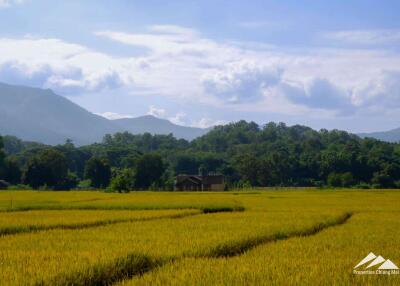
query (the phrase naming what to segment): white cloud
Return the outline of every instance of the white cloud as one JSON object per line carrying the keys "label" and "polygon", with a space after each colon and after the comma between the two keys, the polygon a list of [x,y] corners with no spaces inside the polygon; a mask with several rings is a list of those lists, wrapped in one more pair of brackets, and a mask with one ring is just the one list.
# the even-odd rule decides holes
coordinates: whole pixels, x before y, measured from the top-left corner
{"label": "white cloud", "polygon": [[115,59],[107,55],[96,52],[80,45],[67,43],[58,39],[38,39],[30,37],[26,37],[21,39],[16,39],[0,38],[0,80],[6,81],[11,83],[32,85],[41,87],[52,88],[56,91],[66,94],[80,93],[84,91],[96,91],[108,88],[112,89],[132,81],[130,74],[126,70],[124,61],[119,59]]}
{"label": "white cloud", "polygon": [[[237,112],[256,112],[264,114],[276,113],[285,115],[306,117],[315,116],[323,111],[333,117],[354,114],[360,111],[375,112],[373,106],[384,106],[388,111],[399,107],[393,102],[398,98],[396,94],[398,79],[397,75],[400,71],[400,54],[383,50],[363,49],[284,49],[263,44],[217,41],[206,37],[194,29],[171,25],[156,25],[141,33],[128,33],[117,31],[100,31],[95,33],[100,37],[135,47],[146,47],[145,52],[135,56],[115,57],[84,46],[55,39],[46,39],[27,37],[16,39],[0,38],[0,81],[14,82],[52,88],[67,95],[122,90],[132,97],[132,104],[139,99],[145,108],[149,107],[149,114],[168,119],[177,124],[203,126],[214,125],[216,120]],[[155,101],[149,101],[151,96],[168,99],[182,105],[170,115],[157,100],[157,106],[150,106]],[[224,110],[215,120],[206,117],[210,108]]]}
{"label": "white cloud", "polygon": [[383,71],[383,72],[376,77],[377,78],[372,79],[363,86],[358,87],[353,91],[352,98],[354,105],[361,107],[372,107],[376,109],[383,110],[394,108],[400,108],[400,71]]}
{"label": "white cloud", "polygon": [[[153,86],[157,86],[164,94],[179,98],[190,98],[196,101],[217,106],[229,103],[235,103],[246,109],[252,105],[254,109],[274,110],[289,114],[296,112],[308,113],[310,109],[337,110],[337,114],[349,114],[355,112],[358,107],[354,104],[352,91],[358,89],[377,76],[384,70],[399,70],[400,56],[382,51],[347,49],[284,50],[270,46],[257,46],[231,42],[217,42],[204,37],[196,31],[182,27],[168,26],[149,26],[149,33],[133,34],[110,31],[97,32],[97,35],[130,45],[147,47],[149,51],[145,58],[149,64],[148,72],[152,74]],[[300,86],[302,96],[293,96],[292,91]],[[296,83],[293,87],[289,83]],[[142,81],[136,77],[137,82]],[[235,109],[240,107],[230,107]]]}
{"label": "white cloud", "polygon": [[338,41],[351,44],[374,45],[387,44],[391,44],[400,43],[400,30],[390,29],[379,29],[375,30],[349,30],[339,31],[324,33],[323,37],[330,40]]}
{"label": "white cloud", "polygon": [[261,99],[264,90],[270,86],[275,85],[281,80],[281,69],[274,67],[270,67],[261,65],[255,62],[242,61],[237,63],[228,64],[224,70],[209,73],[204,75],[203,80],[203,84],[205,92],[213,94],[225,100],[230,103],[239,103],[249,101],[256,101]]}
{"label": "white cloud", "polygon": [[[157,26],[150,26],[149,29],[150,33],[135,34],[113,31],[100,31],[95,33],[95,35],[105,37],[126,44],[145,47],[156,53],[163,53],[167,52],[173,54],[184,52],[201,52],[206,46],[211,44],[209,41],[205,40],[204,41],[197,37],[196,31],[189,29],[176,26],[159,25]],[[195,45],[199,43],[199,46]]]}
{"label": "white cloud", "polygon": [[62,75],[54,75],[49,77],[44,85],[46,87],[53,88],[57,90],[62,90],[62,92],[69,94],[80,93],[84,91],[88,92],[92,92],[105,89],[112,89],[120,87],[123,84],[119,74],[116,72],[111,70],[109,71],[106,70],[101,72],[93,74],[89,74],[84,77],[82,76],[76,79],[70,77],[66,77]]}
{"label": "white cloud", "polygon": [[214,119],[204,117],[197,120],[189,119],[186,113],[182,111],[177,112],[174,116],[169,116],[167,111],[166,110],[161,108],[157,108],[154,106],[150,106],[149,108],[148,115],[152,115],[159,118],[166,119],[173,123],[177,125],[194,127],[203,128],[208,128],[212,126],[220,125],[228,123],[224,120],[212,120]]}
{"label": "white cloud", "polygon": [[355,111],[355,107],[352,105],[350,95],[347,91],[340,88],[331,83],[329,80],[321,78],[314,78],[305,84],[305,85],[289,83],[281,83],[279,87],[281,90],[289,100],[297,104],[303,105],[312,108],[316,108],[328,110],[334,110],[343,115],[349,115]]}
{"label": "white cloud", "polygon": [[22,3],[29,1],[27,0],[0,0],[0,9],[2,8],[6,8],[16,4],[24,4]]}
{"label": "white cloud", "polygon": [[106,112],[102,113],[95,113],[98,115],[110,120],[113,120],[127,118],[133,118],[133,116],[121,114],[113,112]]}
{"label": "white cloud", "polygon": [[179,112],[174,115],[176,116],[170,117],[168,119],[168,120],[175,124],[180,125],[187,125],[186,120],[186,113],[182,112]]}
{"label": "white cloud", "polygon": [[203,128],[208,128],[213,126],[222,125],[226,124],[227,122],[224,120],[213,120],[209,118],[201,118],[201,119],[197,121],[193,121],[190,126],[194,127]]}
{"label": "white cloud", "polygon": [[147,114],[150,115],[160,118],[165,118],[166,114],[166,113],[165,109],[154,107],[156,106],[151,105],[150,107],[149,105],[149,112],[148,110]]}

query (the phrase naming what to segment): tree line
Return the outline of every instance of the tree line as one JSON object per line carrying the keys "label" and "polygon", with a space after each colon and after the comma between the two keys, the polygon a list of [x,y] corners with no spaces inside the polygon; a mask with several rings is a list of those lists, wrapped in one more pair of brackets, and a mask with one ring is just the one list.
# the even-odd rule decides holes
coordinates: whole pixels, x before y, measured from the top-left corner
{"label": "tree line", "polygon": [[363,139],[343,131],[335,130],[329,131],[324,129],[317,131],[307,127],[298,125],[289,127],[282,123],[270,123],[260,126],[253,122],[241,121],[216,127],[205,135],[190,142],[183,139],[177,139],[170,135],[154,135],[148,134],[134,135],[127,132],[104,136],[103,142],[77,147],[68,139],[63,145],[49,146],[33,142],[26,142],[11,136],[4,136],[0,141],[0,178],[14,185],[22,184],[34,188],[64,189],[79,188],[107,188],[114,191],[123,191],[153,189],[158,190],[173,190],[175,175],[180,174],[215,173],[225,175],[229,187],[236,188],[252,186],[318,186],[373,188],[400,188],[400,144],[384,142],[369,138]]}

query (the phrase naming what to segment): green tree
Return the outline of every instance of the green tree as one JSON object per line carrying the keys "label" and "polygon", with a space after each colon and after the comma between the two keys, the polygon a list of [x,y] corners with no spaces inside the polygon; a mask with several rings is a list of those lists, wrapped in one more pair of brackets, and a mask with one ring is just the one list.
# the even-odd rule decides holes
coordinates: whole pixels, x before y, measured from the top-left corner
{"label": "green tree", "polygon": [[176,174],[197,174],[199,166],[199,163],[196,157],[195,153],[191,154],[178,154],[174,160],[174,169]]}
{"label": "green tree", "polygon": [[340,174],[333,172],[329,174],[327,180],[328,185],[334,187],[341,187],[342,183]]}
{"label": "green tree", "polygon": [[335,187],[349,187],[353,185],[354,185],[354,179],[352,173],[348,172],[342,173],[337,173],[333,172],[329,174],[327,181],[328,185]]}
{"label": "green tree", "polygon": [[260,169],[260,165],[259,158],[256,156],[252,154],[247,153],[245,154],[241,154],[236,157],[234,165],[235,167],[238,171],[240,175],[242,181],[244,181],[248,182],[253,186],[257,186],[258,184],[258,173]]}
{"label": "green tree", "polygon": [[111,176],[111,169],[106,159],[95,157],[93,157],[87,161],[85,165],[85,169],[84,174],[85,179],[89,179],[91,182],[91,186],[97,188],[105,188],[109,185]]}
{"label": "green tree", "polygon": [[21,181],[22,172],[15,158],[13,158],[7,157],[4,164],[4,179],[8,182],[12,184],[19,184]]}
{"label": "green tree", "polygon": [[354,185],[355,182],[353,176],[351,172],[346,172],[341,175],[341,181],[342,187],[349,187],[353,185]]}
{"label": "green tree", "polygon": [[394,187],[395,185],[393,178],[388,174],[387,170],[383,170],[379,172],[375,172],[371,181],[374,186],[374,187],[381,188],[387,188]]}
{"label": "green tree", "polygon": [[[304,126],[297,125],[289,127],[282,123],[269,123],[261,127],[253,122],[238,121],[238,122],[216,127],[206,134],[190,142],[182,139],[178,140],[171,135],[152,135],[148,133],[136,135],[125,132],[105,136],[103,142],[77,148],[69,139],[65,144],[54,147],[64,154],[68,162],[68,170],[78,176],[80,180],[85,177],[85,165],[91,157],[104,158],[109,166],[117,170],[128,168],[135,170],[135,187],[142,188],[171,188],[176,174],[197,174],[200,168],[204,173],[220,173],[225,175],[228,184],[234,186],[248,182],[254,186],[320,186],[327,184],[338,186],[350,186],[361,183],[386,188],[398,186],[400,181],[400,144],[383,142],[369,138],[363,139],[349,133],[337,130],[324,130],[316,131]],[[0,164],[4,165],[4,153],[7,153],[7,160],[12,156],[19,166],[24,166],[43,149],[49,149],[45,145],[32,142],[26,142],[14,137],[4,136],[4,151],[0,155]],[[109,176],[98,175],[94,172],[90,175],[99,179],[92,178],[97,186],[107,186]],[[163,159],[158,161],[153,159],[146,163],[142,157],[156,152]],[[160,176],[164,169],[167,171]],[[99,181],[105,179],[105,183]]]}
{"label": "green tree", "polygon": [[122,192],[128,192],[132,190],[134,186],[134,173],[132,169],[130,169],[126,168],[118,172],[112,179],[110,185],[111,190],[121,193]]}
{"label": "green tree", "polygon": [[155,185],[159,187],[162,185],[161,179],[166,169],[166,167],[163,161],[161,156],[158,154],[150,153],[142,156],[137,162],[135,170],[135,187],[142,189],[148,189],[151,185]]}
{"label": "green tree", "polygon": [[1,179],[4,175],[4,162],[5,154],[3,148],[4,148],[3,139],[0,135],[0,177]]}
{"label": "green tree", "polygon": [[67,178],[68,174],[68,164],[66,159],[63,153],[53,148],[49,148],[47,149],[41,150],[38,154],[29,159],[27,165],[23,174],[23,182],[29,185],[34,188],[37,188],[41,186],[46,186],[52,188],[61,188],[64,184]]}
{"label": "green tree", "polygon": [[75,147],[72,141],[73,140],[67,139],[65,143],[66,144],[56,146],[57,150],[61,151],[65,156],[67,159],[68,164],[68,168],[69,170],[77,175],[79,179],[82,179],[84,175],[85,162],[91,157],[91,154],[85,150],[79,149]]}

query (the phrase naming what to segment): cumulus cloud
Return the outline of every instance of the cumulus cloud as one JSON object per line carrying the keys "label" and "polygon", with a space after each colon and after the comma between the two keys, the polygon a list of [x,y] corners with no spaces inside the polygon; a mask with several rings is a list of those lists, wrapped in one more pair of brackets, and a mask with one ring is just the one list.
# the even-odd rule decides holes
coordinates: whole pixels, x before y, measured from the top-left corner
{"label": "cumulus cloud", "polygon": [[213,120],[209,118],[201,118],[201,119],[197,121],[193,121],[191,124],[192,127],[204,128],[208,128],[219,125],[223,125],[227,123],[225,120]]}
{"label": "cumulus cloud", "polygon": [[192,119],[188,118],[187,113],[180,111],[171,116],[170,112],[168,112],[164,109],[155,107],[156,106],[150,106],[147,114],[152,115],[159,118],[166,119],[173,123],[177,125],[194,127],[203,128],[207,128],[218,125],[226,124],[226,121],[222,120],[214,120],[210,118],[203,117],[197,120]]}
{"label": "cumulus cloud", "polygon": [[124,80],[123,75],[124,68],[122,61],[114,59],[108,55],[101,54],[79,45],[67,43],[57,39],[38,39],[27,37],[21,39],[0,39],[0,80],[14,84],[21,84],[39,87],[51,88],[58,92],[69,95],[84,92],[90,92],[99,91],[105,89],[113,89],[121,86],[131,78],[127,75]]}
{"label": "cumulus cloud", "polygon": [[363,84],[356,85],[355,89],[347,90],[336,85],[326,79],[318,78],[313,79],[305,84],[289,82],[284,82],[279,85],[279,91],[292,102],[312,108],[322,109],[335,111],[340,115],[350,115],[354,113],[358,110],[375,111],[381,112],[393,109],[400,108],[400,71],[382,71],[378,76]]}
{"label": "cumulus cloud", "polygon": [[66,76],[61,74],[57,74],[49,77],[44,85],[46,87],[52,88],[57,91],[59,91],[64,94],[70,95],[79,94],[83,92],[92,92],[99,91],[107,89],[115,89],[122,86],[123,82],[120,76],[117,72],[110,70],[106,70],[101,72],[87,75],[84,75],[80,72],[74,75]]}
{"label": "cumulus cloud", "polygon": [[[397,108],[400,59],[399,54],[376,50],[347,48],[337,49],[283,49],[263,44],[213,40],[190,28],[171,25],[155,25],[148,27],[143,33],[130,33],[118,31],[99,31],[94,34],[102,38],[135,47],[145,47],[145,52],[136,53],[132,56],[118,57],[96,51],[85,46],[56,39],[46,39],[27,37],[16,39],[0,38],[0,81],[46,87],[67,95],[106,92],[123,89],[127,96],[141,96],[140,100],[146,101],[149,96],[166,97],[185,106],[184,112],[170,114],[161,106],[150,106],[148,114],[169,119],[179,124],[203,126],[214,124],[215,120],[208,119],[200,120],[204,115],[197,113],[199,119],[195,122],[190,121],[188,114],[192,117],[191,111],[201,108],[206,112],[208,107],[225,109],[229,113],[239,110],[263,112],[275,112],[287,115],[301,115],[308,116],[314,110],[325,110],[340,116],[354,114],[361,110],[374,111],[374,106],[384,106],[388,109]],[[149,101],[143,104],[146,108],[153,102]],[[336,38],[345,38],[341,33]]]}
{"label": "cumulus cloud", "polygon": [[98,115],[110,120],[113,120],[127,118],[133,118],[133,116],[129,115],[122,114],[114,112],[105,112],[103,113],[95,113]]}
{"label": "cumulus cloud", "polygon": [[56,69],[48,64],[41,64],[37,65],[33,68],[24,63],[12,62],[6,62],[0,65],[0,80],[12,84],[25,85],[37,87],[50,88],[57,92],[67,95],[72,95],[79,94],[83,92],[92,92],[107,89],[114,89],[122,86],[122,79],[120,78],[119,74],[111,70],[106,70],[94,73],[84,74],[81,68],[71,66],[61,69]]}
{"label": "cumulus cloud", "polygon": [[44,64],[31,69],[25,64],[19,63],[15,61],[10,61],[8,62],[4,62],[0,64],[0,79],[5,82],[15,84],[22,85],[26,85],[36,87],[42,87],[46,83],[47,79],[53,75],[53,72],[51,68],[48,64]]}
{"label": "cumulus cloud", "polygon": [[351,101],[350,94],[346,91],[331,83],[329,80],[320,78],[315,78],[305,84],[285,83],[281,83],[279,87],[281,91],[292,102],[312,108],[331,110],[337,111],[339,114],[346,115],[353,113],[356,110]]}
{"label": "cumulus cloud", "polygon": [[[205,37],[195,30],[172,25],[148,26],[148,33],[136,34],[113,31],[102,31],[95,33],[99,36],[128,45],[146,47],[149,51],[146,57],[148,64],[147,72],[151,74],[153,81],[164,94],[176,97],[191,98],[196,101],[214,105],[228,104],[232,106],[253,104],[253,108],[269,110],[275,109],[291,113],[293,108],[282,108],[281,104],[290,104],[305,107],[309,109],[320,109],[334,111],[339,115],[349,115],[364,107],[356,104],[355,98],[364,97],[368,95],[354,95],[354,90],[360,90],[367,82],[376,77],[385,69],[398,69],[400,59],[399,55],[372,50],[340,49],[324,49],[296,51],[282,51],[276,47],[233,42],[218,42]],[[338,32],[323,35],[338,40],[354,37],[359,42],[376,41],[396,41],[396,36],[382,31],[375,31],[347,33]],[[241,23],[246,27],[255,27],[266,23]],[[140,78],[135,81],[140,82]]]}
{"label": "cumulus cloud", "polygon": [[223,70],[209,73],[204,75],[203,81],[203,85],[206,93],[209,93],[221,98],[231,103],[238,103],[250,101],[255,101],[261,98],[263,94],[263,90],[280,82],[281,78],[281,69],[259,65],[254,62],[240,62],[238,63],[230,64]]}
{"label": "cumulus cloud", "polygon": [[190,120],[187,118],[187,114],[185,112],[179,111],[181,112],[177,112],[174,116],[168,118],[168,120],[175,124],[180,125],[193,127],[202,128],[207,128],[218,125],[226,124],[226,121],[222,120],[212,120],[214,119],[204,117],[197,120]]}
{"label": "cumulus cloud", "polygon": [[383,109],[400,108],[400,70],[395,71],[382,71],[379,76],[371,80],[364,86],[358,87],[353,91],[352,98],[354,104],[359,107],[373,107]]}
{"label": "cumulus cloud", "polygon": [[175,124],[180,125],[187,125],[186,120],[186,113],[182,112],[179,112],[174,115],[176,116],[170,117],[168,119],[168,120]]}
{"label": "cumulus cloud", "polygon": [[148,110],[147,114],[150,115],[160,118],[165,118],[166,114],[166,110],[161,108],[158,108],[153,105],[152,105],[150,106],[149,107],[149,112]]}

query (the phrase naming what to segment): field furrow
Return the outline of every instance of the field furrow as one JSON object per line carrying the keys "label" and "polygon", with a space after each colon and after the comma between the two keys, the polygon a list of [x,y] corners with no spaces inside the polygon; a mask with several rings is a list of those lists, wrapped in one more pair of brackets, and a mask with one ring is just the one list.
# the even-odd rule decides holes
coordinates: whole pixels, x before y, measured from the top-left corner
{"label": "field furrow", "polygon": [[[138,256],[157,261],[183,256],[193,256],[208,252],[224,242],[228,243],[236,241],[241,241],[260,236],[270,236],[276,233],[300,232],[305,229],[309,229],[340,216],[338,212],[327,212],[295,214],[288,212],[249,212],[218,213],[187,217],[178,220],[168,219],[162,219],[155,221],[123,223],[89,229],[67,230],[53,230],[36,233],[28,233],[15,236],[0,237],[0,270],[2,274],[4,283],[14,285],[50,284],[57,285],[63,281],[76,285],[97,275],[99,269],[103,269],[113,278],[116,268],[108,268],[100,265],[121,265],[126,257],[134,257]],[[121,277],[117,275],[118,279],[125,278]],[[120,273],[126,273],[123,269]]]}
{"label": "field furrow", "polygon": [[[399,212],[391,212],[385,213],[385,219],[373,212],[354,214],[348,222],[337,227],[325,229],[312,236],[303,236],[261,245],[239,256],[219,258],[185,258],[138,277],[118,283],[119,286],[126,285],[311,285],[400,285],[400,275],[353,275],[353,267],[371,251],[393,261],[400,261],[400,253],[398,242],[400,235]],[[362,271],[365,267],[359,267]]]}
{"label": "field furrow", "polygon": [[108,211],[100,210],[96,211],[92,210],[54,211],[53,210],[39,211],[14,212],[4,213],[0,215],[0,236],[31,232],[35,232],[56,229],[80,229],[96,227],[127,222],[154,220],[164,218],[178,218],[200,214],[203,212],[195,209],[187,210],[166,210],[126,211]]}
{"label": "field furrow", "polygon": [[327,228],[335,226],[340,225],[347,222],[347,220],[351,218],[352,214],[350,213],[344,213],[344,214],[322,222],[315,224],[310,227],[302,229],[295,229],[291,231],[282,232],[278,232],[270,234],[256,236],[237,241],[225,242],[203,253],[199,253],[196,257],[209,257],[213,258],[224,257],[229,257],[233,256],[240,255],[249,250],[263,244],[291,238],[300,236],[300,237],[313,235]]}

